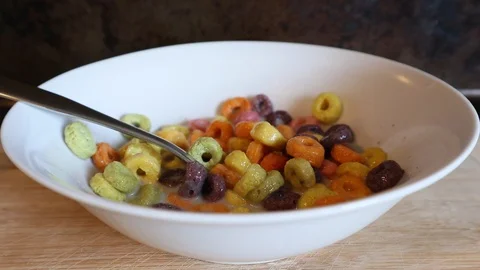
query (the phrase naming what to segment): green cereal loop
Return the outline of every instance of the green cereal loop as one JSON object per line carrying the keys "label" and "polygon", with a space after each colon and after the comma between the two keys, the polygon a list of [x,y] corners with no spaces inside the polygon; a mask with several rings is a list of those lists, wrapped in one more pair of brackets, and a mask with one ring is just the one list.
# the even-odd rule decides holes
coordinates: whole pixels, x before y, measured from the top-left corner
{"label": "green cereal loop", "polygon": [[266,177],[264,181],[257,187],[251,191],[247,194],[247,199],[253,202],[258,203],[262,201],[269,195],[280,188],[280,187],[284,185],[284,181],[283,177],[280,172],[276,170],[273,170],[268,172]]}
{"label": "green cereal loop", "polygon": [[116,189],[126,193],[130,193],[135,191],[140,183],[138,178],[125,166],[121,163],[117,161],[113,161],[107,165],[105,169],[103,174],[106,180]]}
{"label": "green cereal loop", "polygon": [[[151,122],[149,118],[145,116],[146,115],[131,113],[133,114],[127,114],[121,117],[120,120],[126,123],[149,132],[151,128]],[[131,138],[131,136],[123,134],[127,138]]]}
{"label": "green cereal loop", "polygon": [[249,166],[249,167],[245,173],[241,178],[235,185],[233,191],[245,198],[248,193],[260,185],[265,180],[267,173],[260,165],[255,163]]}
{"label": "green cereal loop", "polygon": [[189,148],[188,152],[193,158],[204,166],[208,169],[210,169],[222,160],[224,154],[223,150],[219,144],[216,140],[210,137],[201,137],[195,141],[195,143]]}
{"label": "green cereal loop", "polygon": [[300,188],[305,187],[307,188],[313,186],[316,182],[315,173],[310,163],[306,160],[302,158],[293,158],[288,160],[284,168],[284,173],[285,179],[289,181],[295,188]]}
{"label": "green cereal loop", "polygon": [[102,174],[103,173],[97,173],[90,179],[89,184],[93,191],[98,195],[104,198],[109,199],[115,201],[125,201],[126,197],[126,195],[116,189],[106,181]]}
{"label": "green cereal loop", "polygon": [[162,190],[161,187],[156,184],[146,184],[142,186],[141,187],[138,192],[134,198],[128,201],[128,202],[132,204],[139,205],[147,206],[152,205],[159,202],[160,200]]}
{"label": "green cereal loop", "polygon": [[64,140],[68,148],[78,157],[82,159],[88,159],[96,153],[97,147],[94,139],[90,131],[86,125],[80,122],[74,122],[67,125],[64,129]]}

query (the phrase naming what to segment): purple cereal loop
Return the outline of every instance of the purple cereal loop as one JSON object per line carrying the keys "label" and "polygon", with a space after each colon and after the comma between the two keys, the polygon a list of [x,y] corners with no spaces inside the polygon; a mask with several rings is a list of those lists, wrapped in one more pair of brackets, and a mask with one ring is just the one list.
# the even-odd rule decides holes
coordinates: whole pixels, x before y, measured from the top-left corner
{"label": "purple cereal loop", "polygon": [[207,128],[210,124],[210,121],[206,119],[195,119],[188,122],[188,127],[192,130],[193,130],[197,129],[205,132]]}
{"label": "purple cereal loop", "polygon": [[206,179],[202,189],[203,200],[210,202],[214,202],[219,200],[223,198],[227,189],[226,184],[224,179],[221,175],[215,174],[209,174]]}
{"label": "purple cereal loop", "polygon": [[251,101],[252,106],[254,111],[258,112],[259,115],[263,117],[273,112],[273,105],[269,98],[265,95],[263,94],[259,94],[254,97]]}
{"label": "purple cereal loop", "polygon": [[187,198],[192,198],[197,196],[201,193],[203,185],[208,174],[207,169],[203,165],[195,161],[186,163],[186,167],[185,180],[183,184],[179,188],[177,193],[182,197]]}
{"label": "purple cereal loop", "polygon": [[178,207],[170,204],[164,203],[158,203],[151,206],[152,208],[168,210],[178,211],[182,211],[183,210]]}
{"label": "purple cereal loop", "polygon": [[178,169],[168,170],[161,175],[159,181],[162,184],[169,187],[174,187],[179,185],[184,182],[185,178],[185,173],[186,173],[185,169],[179,168]]}
{"label": "purple cereal loop", "polygon": [[268,121],[271,125],[276,126],[277,126],[283,123],[283,124],[287,125],[292,121],[292,117],[291,116],[287,111],[282,110],[278,110],[276,111],[271,113],[266,116],[266,121]]}
{"label": "purple cereal loop", "polygon": [[238,114],[233,121],[234,125],[240,122],[245,121],[251,121],[256,122],[260,121],[260,117],[258,113],[254,111],[249,111],[247,112],[243,112]]}
{"label": "purple cereal loop", "polygon": [[324,133],[320,125],[312,124],[301,125],[297,130],[297,134],[306,133],[310,132],[318,134],[323,135]]}

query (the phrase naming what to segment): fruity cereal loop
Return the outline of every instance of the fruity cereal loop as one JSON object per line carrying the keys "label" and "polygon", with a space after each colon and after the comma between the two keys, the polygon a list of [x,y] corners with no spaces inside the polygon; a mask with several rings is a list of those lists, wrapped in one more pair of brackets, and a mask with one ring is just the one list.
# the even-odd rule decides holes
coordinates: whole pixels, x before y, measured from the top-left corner
{"label": "fruity cereal loop", "polygon": [[210,213],[245,214],[264,211],[284,211],[316,208],[360,199],[393,187],[404,177],[404,171],[398,163],[388,158],[387,152],[378,146],[361,149],[355,142],[355,134],[351,127],[344,123],[339,123],[344,109],[342,99],[333,92],[325,92],[312,99],[311,114],[294,117],[284,110],[275,108],[269,97],[263,94],[252,97],[233,97],[220,104],[218,113],[210,118],[191,119],[187,125],[168,125],[151,132],[151,120],[143,114],[132,113],[122,116],[121,120],[165,139],[187,151],[197,161],[186,164],[171,153],[158,146],[124,135],[128,140],[119,147],[115,147],[106,142],[97,142],[85,123],[77,122],[69,123],[64,129],[65,144],[72,154],[83,160],[90,160],[96,169],[88,181],[93,193],[106,199],[154,209]]}

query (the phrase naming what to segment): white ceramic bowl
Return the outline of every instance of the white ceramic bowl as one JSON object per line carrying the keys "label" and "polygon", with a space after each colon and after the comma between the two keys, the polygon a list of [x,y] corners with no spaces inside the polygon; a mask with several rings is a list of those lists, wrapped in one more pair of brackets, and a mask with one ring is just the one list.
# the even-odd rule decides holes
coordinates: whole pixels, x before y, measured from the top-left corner
{"label": "white ceramic bowl", "polygon": [[[478,138],[479,130],[477,114],[469,102],[451,86],[419,70],[385,59],[351,51],[311,45],[265,42],[212,42],[166,47],[133,53],[92,64],[67,72],[41,85],[45,89],[73,99],[114,117],[131,112],[142,113],[151,117],[154,127],[183,121],[189,118],[214,116],[218,104],[227,98],[264,93],[271,97],[277,109],[286,109],[296,116],[309,114],[313,98],[322,91],[334,91],[343,99],[345,110],[340,122],[349,124],[356,133],[357,142],[363,146],[381,145],[406,171],[406,176],[396,187],[361,200],[316,209],[242,215],[185,213],[150,209],[105,200],[93,194],[86,182],[94,171],[91,162],[78,159],[67,148],[62,139],[62,130],[68,118],[17,103],[6,116],[2,128],[1,138],[5,151],[15,165],[38,183],[83,205],[88,211],[119,232],[141,243],[173,253],[208,261],[227,263],[250,263],[271,261],[316,250],[352,235],[373,222],[406,196],[426,187],[444,177],[462,163],[472,150]],[[97,140],[120,145],[124,140],[118,133],[93,124],[89,124]]]}

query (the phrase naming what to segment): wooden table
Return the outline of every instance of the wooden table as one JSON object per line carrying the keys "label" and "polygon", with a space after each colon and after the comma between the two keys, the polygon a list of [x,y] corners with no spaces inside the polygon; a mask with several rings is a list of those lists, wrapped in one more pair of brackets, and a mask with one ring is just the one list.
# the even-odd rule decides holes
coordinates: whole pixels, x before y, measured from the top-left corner
{"label": "wooden table", "polygon": [[360,232],[332,246],[301,256],[291,258],[268,264],[248,266],[217,265],[173,255],[139,244],[112,230],[94,217],[76,203],[36,184],[13,166],[1,151],[0,156],[0,269],[219,269],[420,269],[480,269],[480,183],[477,178],[480,172],[480,146],[477,147],[472,155],[450,176],[427,189],[406,198],[381,218]]}

